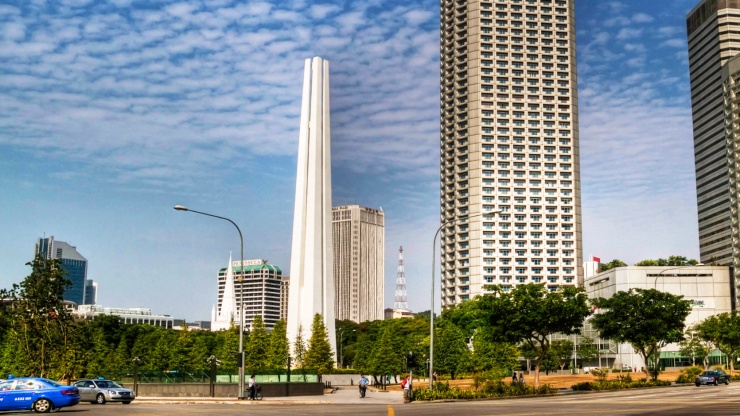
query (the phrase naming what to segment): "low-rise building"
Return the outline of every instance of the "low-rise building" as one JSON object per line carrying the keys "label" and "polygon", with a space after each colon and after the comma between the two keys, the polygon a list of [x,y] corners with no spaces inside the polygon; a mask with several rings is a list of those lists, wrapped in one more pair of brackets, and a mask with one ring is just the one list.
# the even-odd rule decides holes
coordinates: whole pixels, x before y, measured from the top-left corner
{"label": "low-rise building", "polygon": [[101,315],[119,316],[124,324],[148,324],[172,329],[174,325],[174,318],[168,315],[153,315],[151,309],[145,308],[116,308],[104,307],[100,305],[79,305],[72,313],[76,316],[83,319],[92,319],[96,316]]}
{"label": "low-rise building", "polygon": [[[692,303],[692,309],[686,320],[686,329],[713,315],[734,310],[736,306],[730,267],[723,266],[701,266],[642,266],[620,267],[596,274],[585,279],[584,285],[589,298],[609,298],[617,292],[635,288],[644,289],[656,289],[676,295],[681,295]],[[629,344],[618,345],[613,366],[640,370],[645,365],[640,357]],[[669,368],[688,364],[678,354],[679,346],[676,344],[669,344],[661,350],[661,363]]]}
{"label": "low-rise building", "polygon": [[386,308],[384,311],[384,320],[403,318],[413,318],[414,315],[412,311],[406,309],[402,309]]}

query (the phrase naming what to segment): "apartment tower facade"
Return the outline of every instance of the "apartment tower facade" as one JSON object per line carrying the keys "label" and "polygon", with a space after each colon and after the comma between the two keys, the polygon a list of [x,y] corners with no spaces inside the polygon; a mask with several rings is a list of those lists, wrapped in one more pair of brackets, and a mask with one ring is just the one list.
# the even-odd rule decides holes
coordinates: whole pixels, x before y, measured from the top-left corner
{"label": "apartment tower facade", "polygon": [[380,320],[384,319],[384,212],[358,205],[332,207],[333,221],[333,244],[335,303],[335,317],[339,320],[351,320],[358,323],[371,320]]}
{"label": "apartment tower facade", "polygon": [[579,147],[574,0],[441,0],[441,109],[440,198],[442,307],[451,306],[485,292],[485,284],[501,284],[506,291],[521,283],[546,283],[552,291],[561,285],[582,285],[582,262]]}
{"label": "apartment tower facade", "polygon": [[738,258],[737,233],[733,240],[733,222],[737,228],[737,207],[733,207],[730,201],[730,171],[727,158],[731,156],[725,129],[725,94],[723,86],[723,66],[740,51],[740,0],[703,0],[687,14],[687,27],[693,122],[700,256],[701,262],[732,266],[734,257]]}

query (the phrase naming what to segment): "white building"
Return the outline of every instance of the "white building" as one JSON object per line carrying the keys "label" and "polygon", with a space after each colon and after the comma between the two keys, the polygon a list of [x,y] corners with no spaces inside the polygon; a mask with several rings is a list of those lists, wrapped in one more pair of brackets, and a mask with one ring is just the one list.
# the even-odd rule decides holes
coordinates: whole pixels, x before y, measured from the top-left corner
{"label": "white building", "polygon": [[73,314],[80,318],[87,319],[91,319],[99,315],[108,315],[120,317],[122,322],[126,324],[148,324],[172,329],[174,325],[174,319],[168,315],[153,315],[150,308],[116,308],[104,307],[100,305],[79,305]]}
{"label": "white building", "polygon": [[[692,310],[686,320],[686,328],[698,323],[712,315],[732,311],[734,306],[731,291],[730,272],[727,266],[686,266],[682,267],[660,266],[633,266],[616,268],[595,275],[585,280],[585,286],[589,298],[608,298],[620,291],[627,291],[632,288],[649,289],[656,289],[676,295],[681,295],[692,302]],[[640,369],[646,365],[630,345],[623,344],[618,346],[617,356],[614,365],[618,367],[624,367]],[[673,356],[679,349],[678,344],[670,344],[661,351],[661,357]]]}
{"label": "white building", "polygon": [[351,320],[358,323],[373,320],[382,320],[384,316],[384,269],[385,215],[383,211],[356,205],[333,207],[333,247],[335,302],[335,318],[339,320]]}
{"label": "white building", "polygon": [[[500,284],[505,291],[521,283],[545,282],[552,291],[563,285],[580,285],[583,279],[582,260],[579,142],[574,0],[500,0],[496,1],[466,0],[441,0],[441,52],[440,223],[447,223],[441,234],[441,267],[442,307],[451,306],[485,292],[484,285]],[[468,216],[468,221],[450,222]]]}

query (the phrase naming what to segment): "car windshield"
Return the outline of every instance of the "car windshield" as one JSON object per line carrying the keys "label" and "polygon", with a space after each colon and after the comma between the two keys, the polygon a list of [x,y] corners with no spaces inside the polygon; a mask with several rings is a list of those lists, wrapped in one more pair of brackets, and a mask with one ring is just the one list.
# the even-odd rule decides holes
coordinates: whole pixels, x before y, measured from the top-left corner
{"label": "car windshield", "polygon": [[121,388],[121,386],[116,383],[116,382],[108,380],[104,380],[102,381],[98,381],[96,382],[98,387],[101,388]]}
{"label": "car windshield", "polygon": [[717,373],[712,371],[706,371],[702,373],[702,376],[713,376],[717,375]]}

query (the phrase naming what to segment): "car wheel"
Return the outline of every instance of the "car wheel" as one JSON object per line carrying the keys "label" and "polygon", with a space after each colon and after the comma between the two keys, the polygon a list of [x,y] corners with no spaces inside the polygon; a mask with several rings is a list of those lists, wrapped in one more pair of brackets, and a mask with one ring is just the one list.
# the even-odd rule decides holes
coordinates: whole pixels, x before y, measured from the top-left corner
{"label": "car wheel", "polygon": [[33,403],[33,410],[38,413],[47,413],[51,411],[53,407],[51,402],[47,399],[46,398],[42,398]]}
{"label": "car wheel", "polygon": [[98,394],[96,397],[96,403],[99,404],[105,404],[106,402],[106,400],[104,394]]}
{"label": "car wheel", "polygon": [[725,380],[725,385],[729,385],[730,381],[729,378]]}
{"label": "car wheel", "polygon": [[697,387],[700,387],[702,385],[699,383],[695,383],[696,388]]}
{"label": "car wheel", "polygon": [[132,402],[130,401],[123,401],[122,403],[125,405],[129,404]]}

